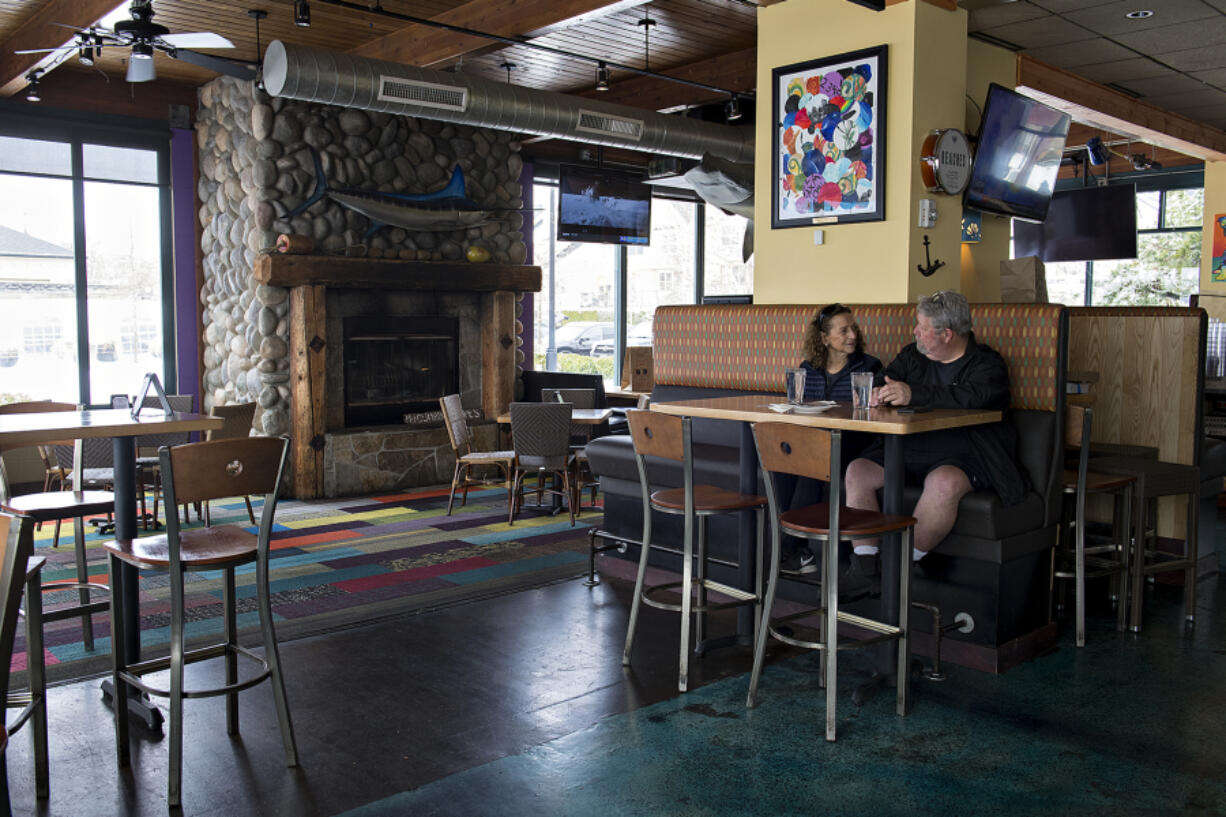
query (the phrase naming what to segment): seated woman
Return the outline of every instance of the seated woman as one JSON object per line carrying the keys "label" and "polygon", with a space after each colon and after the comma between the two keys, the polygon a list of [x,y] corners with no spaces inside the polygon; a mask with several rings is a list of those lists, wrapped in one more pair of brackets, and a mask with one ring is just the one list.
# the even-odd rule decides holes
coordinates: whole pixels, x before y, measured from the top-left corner
{"label": "seated woman", "polygon": [[[852,403],[851,373],[856,372],[877,372],[883,368],[880,360],[864,352],[864,339],[850,309],[839,303],[832,303],[819,310],[807,330],[800,368],[806,371],[804,401],[829,400],[844,403]],[[826,485],[815,480],[779,474],[776,479],[782,502],[785,508],[799,507],[821,501]],[[795,551],[785,557],[784,569],[807,573],[817,570],[817,562],[810,550],[797,541]],[[864,433],[843,433],[841,459],[845,467],[871,442],[872,436]]]}

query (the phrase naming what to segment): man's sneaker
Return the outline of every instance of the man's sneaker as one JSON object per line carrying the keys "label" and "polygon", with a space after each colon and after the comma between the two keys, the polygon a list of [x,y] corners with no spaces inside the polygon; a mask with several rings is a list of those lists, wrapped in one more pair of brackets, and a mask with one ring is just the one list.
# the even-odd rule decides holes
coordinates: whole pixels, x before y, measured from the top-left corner
{"label": "man's sneaker", "polygon": [[840,603],[852,602],[866,597],[879,598],[881,593],[881,582],[877,554],[853,554],[847,568],[839,577],[838,595]]}
{"label": "man's sneaker", "polygon": [[786,553],[781,560],[780,568],[782,572],[805,574],[816,572],[819,566],[816,556],[808,546],[803,545],[793,549],[790,553]]}

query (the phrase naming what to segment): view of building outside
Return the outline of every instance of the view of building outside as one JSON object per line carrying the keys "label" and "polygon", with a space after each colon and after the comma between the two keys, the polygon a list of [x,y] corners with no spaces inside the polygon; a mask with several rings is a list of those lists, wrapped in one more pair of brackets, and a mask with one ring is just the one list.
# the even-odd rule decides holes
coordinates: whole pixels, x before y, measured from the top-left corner
{"label": "view of building outside", "polygon": [[749,220],[740,216],[726,214],[712,206],[705,206],[704,295],[745,295],[753,293],[753,256],[746,262],[742,260],[745,235]]}
{"label": "view of building outside", "polygon": [[[88,180],[84,182],[87,325],[78,327],[76,273],[70,145],[0,136],[0,370],[0,401],[48,399],[106,405],[111,393],[132,394],[140,387],[145,372],[163,373],[160,218],[156,152],[87,145],[83,153],[85,177],[120,179],[126,183]],[[88,331],[90,386],[88,395],[79,394],[78,336]]]}
{"label": "view of building outside", "polygon": [[653,203],[650,246],[629,249],[627,277],[627,346],[646,346],[652,343],[652,324],[656,307],[671,304],[693,304],[695,299],[695,219],[698,207],[692,202],[656,198]]}

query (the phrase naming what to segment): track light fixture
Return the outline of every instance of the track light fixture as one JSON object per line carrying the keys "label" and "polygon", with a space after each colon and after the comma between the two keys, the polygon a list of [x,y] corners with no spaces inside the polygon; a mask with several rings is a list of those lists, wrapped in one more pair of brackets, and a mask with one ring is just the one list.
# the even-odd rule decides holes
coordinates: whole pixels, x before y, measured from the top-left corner
{"label": "track light fixture", "polygon": [[294,22],[296,26],[303,27],[310,27],[311,23],[311,19],[309,3],[307,0],[295,0],[294,7]]}
{"label": "track light fixture", "polygon": [[601,61],[597,64],[596,77],[596,82],[595,89],[598,91],[609,91],[609,70],[605,62]]}
{"label": "track light fixture", "polygon": [[725,117],[727,122],[732,122],[740,119],[742,115],[738,96],[734,93],[725,104]]}
{"label": "track light fixture", "polygon": [[36,103],[41,101],[41,97],[39,93],[39,83],[44,70],[41,69],[35,69],[25,76],[29,84],[27,88],[26,98],[27,102]]}

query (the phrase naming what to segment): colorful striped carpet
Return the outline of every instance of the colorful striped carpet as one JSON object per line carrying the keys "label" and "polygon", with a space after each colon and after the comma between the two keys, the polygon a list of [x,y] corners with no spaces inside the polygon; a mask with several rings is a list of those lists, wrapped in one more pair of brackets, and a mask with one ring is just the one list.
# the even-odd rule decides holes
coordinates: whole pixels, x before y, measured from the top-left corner
{"label": "colorful striped carpet", "polygon": [[[445,487],[393,495],[310,502],[284,500],[278,503],[270,564],[272,600],[279,640],[297,637],[407,612],[428,610],[576,576],[587,571],[588,529],[601,522],[600,510],[586,510],[572,528],[565,513],[553,517],[528,505],[513,526],[507,525],[504,489],[471,490],[467,505],[446,516],[447,491]],[[95,650],[84,649],[80,618],[45,625],[45,657],[51,681],[80,677],[110,670],[109,615],[94,615]],[[211,640],[220,632],[221,598],[220,571],[189,574],[186,601],[188,639]],[[142,646],[157,655],[168,642],[169,590],[165,574],[140,575]],[[43,581],[75,578],[71,526],[65,526],[60,547],[53,550],[51,524],[36,534],[36,554],[48,556]],[[238,622],[244,643],[258,643],[258,619],[255,607],[254,565],[237,572]],[[86,541],[91,582],[106,583],[105,538],[88,525]],[[212,524],[233,523],[252,529],[242,500],[212,504]],[[76,600],[74,590],[44,594],[45,608]],[[19,636],[11,664],[16,671],[25,669],[24,639]],[[253,498],[258,520],[261,503]],[[191,526],[201,525],[193,513]]]}

